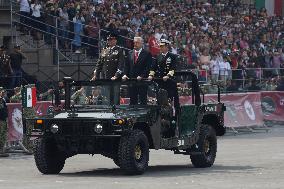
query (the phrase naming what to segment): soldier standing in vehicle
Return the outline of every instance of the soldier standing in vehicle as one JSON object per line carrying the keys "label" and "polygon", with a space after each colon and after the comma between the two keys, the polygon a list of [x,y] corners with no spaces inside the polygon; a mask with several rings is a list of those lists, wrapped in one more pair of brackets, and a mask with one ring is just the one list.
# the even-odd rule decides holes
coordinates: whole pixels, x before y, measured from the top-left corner
{"label": "soldier standing in vehicle", "polygon": [[150,71],[148,79],[151,80],[155,77],[155,78],[159,78],[163,79],[163,81],[158,83],[160,87],[161,88],[166,90],[168,94],[168,98],[170,98],[174,103],[176,114],[179,110],[179,103],[177,87],[177,83],[174,80],[173,81],[177,63],[177,57],[173,53],[169,52],[169,47],[170,43],[168,40],[162,39],[161,40],[160,45],[160,49],[161,53],[157,56],[157,58],[153,63],[151,68]]}
{"label": "soldier standing in vehicle", "polygon": [[96,65],[96,67],[94,71],[94,75],[92,79],[92,80],[101,79],[110,79],[114,80],[119,78],[121,76],[125,61],[125,55],[123,49],[118,46],[117,45],[117,35],[113,34],[110,34],[107,38],[108,47],[103,49],[100,57]]}
{"label": "soldier standing in vehicle", "polygon": [[4,97],[5,92],[3,88],[1,86],[0,89],[0,157],[6,157],[10,155],[5,153],[5,148],[4,148],[7,138],[7,133],[8,129],[7,128],[7,124],[8,112],[5,98]]}
{"label": "soldier standing in vehicle", "polygon": [[[142,48],[143,46],[143,39],[140,37],[134,37],[134,50],[129,52],[127,60],[124,69],[124,76],[121,78],[124,80],[131,78],[135,78],[139,81],[143,78],[147,78],[152,62],[152,57],[150,53]],[[138,85],[140,86],[135,86],[129,87],[130,105],[133,105],[138,104],[138,97],[141,105],[146,105],[147,103],[147,93],[148,85],[144,86]]]}

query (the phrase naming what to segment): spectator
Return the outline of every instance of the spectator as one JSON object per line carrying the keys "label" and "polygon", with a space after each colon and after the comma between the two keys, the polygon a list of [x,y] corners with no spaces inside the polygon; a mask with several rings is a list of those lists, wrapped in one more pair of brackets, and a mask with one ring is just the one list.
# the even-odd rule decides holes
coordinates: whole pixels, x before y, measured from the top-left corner
{"label": "spectator", "polygon": [[17,1],[20,5],[20,23],[23,25],[20,25],[20,31],[25,31],[25,28],[31,24],[29,20],[31,19],[29,19],[30,13],[30,5],[28,0],[17,0]]}
{"label": "spectator", "polygon": [[210,62],[211,78],[213,83],[216,83],[219,79],[219,74],[220,70],[219,63],[217,60],[217,58],[216,54],[214,55],[213,56]]}
{"label": "spectator", "polygon": [[32,16],[31,15],[32,20],[31,23],[33,27],[34,27],[39,30],[36,30],[34,30],[34,38],[37,40],[41,39],[39,31],[40,30],[42,30],[42,24],[41,11],[42,7],[39,1],[40,0],[35,0],[33,4],[31,4]]}
{"label": "spectator", "polygon": [[11,65],[11,61],[10,56],[6,54],[6,51],[4,46],[1,46],[0,49],[0,82],[0,87],[4,87],[5,89],[10,88],[11,84],[11,80],[10,78],[13,72]]}
{"label": "spectator", "polygon": [[76,53],[80,53],[79,47],[80,49],[81,45],[81,35],[83,31],[83,24],[85,21],[84,17],[78,12],[77,12],[75,17],[73,18],[74,28],[74,38],[72,42],[72,44],[74,47],[74,49]]}
{"label": "spectator", "polygon": [[284,77],[282,77],[280,81],[275,90],[278,91],[284,91]]}
{"label": "spectator", "polygon": [[247,88],[247,91],[251,92],[260,91],[261,89],[258,85],[257,87],[256,81],[257,80],[253,79],[249,81],[249,84]]}
{"label": "spectator", "polygon": [[23,73],[22,68],[22,63],[23,59],[27,59],[27,58],[24,53],[21,52],[21,49],[19,45],[15,45],[14,48],[14,52],[10,54],[11,62],[11,67],[13,71],[13,75],[11,84],[11,88],[14,88],[20,86],[22,83],[22,77]]}
{"label": "spectator", "polygon": [[60,41],[60,45],[66,49],[68,48],[68,44],[67,42],[68,36],[69,24],[67,8],[65,5],[63,9],[59,9],[59,28],[60,26],[59,34],[61,38]]}

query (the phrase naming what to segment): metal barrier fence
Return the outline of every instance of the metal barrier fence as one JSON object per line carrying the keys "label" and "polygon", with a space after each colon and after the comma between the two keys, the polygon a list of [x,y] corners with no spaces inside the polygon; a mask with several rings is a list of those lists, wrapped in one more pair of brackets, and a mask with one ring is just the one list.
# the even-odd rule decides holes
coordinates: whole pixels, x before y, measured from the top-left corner
{"label": "metal barrier fence", "polygon": [[10,1],[8,0],[0,0],[0,7],[1,9],[5,8],[6,10],[6,8],[10,8]]}
{"label": "metal barrier fence", "polygon": [[[210,70],[201,70],[197,69],[187,70],[195,73],[198,77],[200,84],[204,85],[205,93],[216,93],[216,89],[209,84],[220,84],[223,93],[243,92],[258,91],[271,91],[275,90],[280,79],[284,77],[284,68],[277,69],[271,68],[258,68],[256,69],[248,68],[246,69],[240,69],[226,70],[220,71],[218,75],[212,75]],[[23,77],[16,77],[12,75],[7,77],[0,77],[0,85],[4,86],[11,94],[13,92],[13,88],[11,88],[11,82],[17,79],[19,83],[17,86],[24,85],[31,83],[35,83],[37,87],[37,93],[39,94],[43,93],[57,85],[58,81],[52,80],[52,76],[50,76],[50,79],[44,82],[37,81],[35,78],[27,78],[25,74],[23,74]],[[82,71],[82,76],[87,80],[91,78],[92,76]],[[76,80],[76,75],[69,75],[60,71],[67,76],[71,76]],[[176,79],[179,80],[179,78]]]}

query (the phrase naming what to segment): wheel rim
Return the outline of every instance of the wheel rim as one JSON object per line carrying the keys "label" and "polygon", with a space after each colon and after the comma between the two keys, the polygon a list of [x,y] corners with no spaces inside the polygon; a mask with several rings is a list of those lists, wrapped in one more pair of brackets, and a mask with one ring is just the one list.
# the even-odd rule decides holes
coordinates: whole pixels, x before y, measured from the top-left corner
{"label": "wheel rim", "polygon": [[135,151],[134,152],[135,158],[136,160],[140,160],[142,156],[142,150],[140,145],[136,145],[135,147]]}
{"label": "wheel rim", "polygon": [[208,138],[206,138],[204,144],[204,151],[206,155],[207,153],[207,156],[210,152],[210,142]]}

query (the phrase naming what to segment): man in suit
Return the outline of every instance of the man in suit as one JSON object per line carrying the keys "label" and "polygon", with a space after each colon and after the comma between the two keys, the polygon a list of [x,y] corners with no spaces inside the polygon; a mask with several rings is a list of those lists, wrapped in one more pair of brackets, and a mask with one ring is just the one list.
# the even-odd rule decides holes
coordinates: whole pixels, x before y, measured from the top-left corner
{"label": "man in suit", "polygon": [[[124,76],[121,78],[124,80],[131,78],[136,78],[139,82],[143,78],[147,78],[148,76],[149,70],[152,63],[152,58],[151,53],[142,48],[143,46],[143,39],[140,37],[134,37],[134,50],[129,52],[126,63],[124,69]],[[146,105],[147,103],[147,92],[148,86],[142,85],[143,86],[139,85],[137,86],[133,86],[129,87],[130,105],[134,105],[138,104],[138,98],[139,100],[141,105]]]}
{"label": "man in suit", "polygon": [[160,88],[164,89],[166,90],[168,94],[168,98],[170,98],[173,102],[174,100],[174,106],[177,113],[179,110],[179,101],[178,96],[177,85],[175,81],[174,80],[173,81],[177,63],[177,56],[174,54],[169,52],[169,47],[170,43],[168,40],[162,39],[161,38],[160,47],[160,53],[157,57],[157,58],[153,63],[151,68],[150,71],[148,79],[151,80],[155,77],[156,78],[160,78],[164,80],[159,82],[158,83]]}
{"label": "man in suit", "polygon": [[108,47],[103,49],[100,57],[97,63],[94,71],[94,75],[92,79],[93,80],[98,79],[96,78],[105,79],[110,79],[114,80],[120,77],[122,72],[123,67],[125,63],[125,55],[123,49],[118,46],[117,45],[117,35],[113,34],[110,34],[107,38]]}

